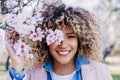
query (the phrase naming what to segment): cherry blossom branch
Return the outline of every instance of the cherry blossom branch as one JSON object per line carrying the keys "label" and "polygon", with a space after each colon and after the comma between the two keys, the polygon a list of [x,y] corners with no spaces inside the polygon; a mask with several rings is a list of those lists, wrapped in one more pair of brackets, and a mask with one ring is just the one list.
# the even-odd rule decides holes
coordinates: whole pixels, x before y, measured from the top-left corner
{"label": "cherry blossom branch", "polygon": [[[0,1],[1,14],[3,14],[13,13],[17,14],[23,10],[21,9],[28,5],[31,1],[34,1],[32,0],[27,0],[25,4],[25,1],[23,0],[0,0]],[[16,9],[17,9],[17,10],[16,11]],[[17,12],[14,12],[15,11]]]}
{"label": "cherry blossom branch", "polygon": [[12,30],[13,28],[14,30],[14,28],[8,25],[6,21],[5,20],[5,24],[4,25],[0,25],[0,29],[2,29],[8,32]]}

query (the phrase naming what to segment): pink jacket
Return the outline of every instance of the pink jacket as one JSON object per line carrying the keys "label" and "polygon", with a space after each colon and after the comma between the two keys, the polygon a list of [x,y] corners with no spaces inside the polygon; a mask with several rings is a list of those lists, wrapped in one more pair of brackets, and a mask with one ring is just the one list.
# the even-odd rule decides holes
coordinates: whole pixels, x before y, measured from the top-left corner
{"label": "pink jacket", "polygon": [[[83,80],[113,80],[111,75],[108,69],[105,64],[99,62],[93,61],[91,61],[91,63],[87,65],[82,65],[81,68],[82,76]],[[37,67],[31,70],[29,70],[31,69],[27,70],[26,75],[23,80],[47,80],[47,74],[43,67],[41,66],[42,67]],[[9,75],[8,73],[8,80],[12,80],[11,79]]]}

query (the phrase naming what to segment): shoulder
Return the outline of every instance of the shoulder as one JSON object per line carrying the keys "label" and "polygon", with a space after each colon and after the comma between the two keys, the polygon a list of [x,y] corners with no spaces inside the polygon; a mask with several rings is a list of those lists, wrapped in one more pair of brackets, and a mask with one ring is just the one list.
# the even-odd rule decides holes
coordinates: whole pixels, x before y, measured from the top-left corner
{"label": "shoulder", "polygon": [[108,69],[107,65],[105,63],[94,61],[90,61],[90,65],[100,69]]}
{"label": "shoulder", "polygon": [[28,80],[35,80],[33,79],[40,80],[38,79],[46,80],[43,78],[46,78],[47,74],[44,68],[42,67],[44,66],[39,66],[32,68],[28,68],[26,71],[27,76]]}
{"label": "shoulder", "polygon": [[84,65],[82,65],[82,68],[84,69],[88,69],[95,70],[93,69],[98,70],[101,72],[109,72],[109,70],[106,64],[102,63],[103,62],[94,61],[90,61],[90,64]]}
{"label": "shoulder", "polygon": [[94,69],[95,69],[101,73],[104,73],[102,74],[106,73],[110,73],[107,65],[104,63],[96,61],[90,61],[90,64],[88,66]]}
{"label": "shoulder", "polygon": [[110,72],[106,64],[105,64],[101,62],[94,61],[90,61],[90,64],[84,65],[83,64],[82,69],[84,73],[88,73],[92,75],[92,74],[95,75],[100,78],[102,77],[102,80],[112,80],[112,77]]}
{"label": "shoulder", "polygon": [[107,79],[112,80],[112,77],[108,67],[105,63],[95,61],[91,61],[91,65],[93,65],[99,73],[101,75],[102,75],[103,78],[109,80]]}

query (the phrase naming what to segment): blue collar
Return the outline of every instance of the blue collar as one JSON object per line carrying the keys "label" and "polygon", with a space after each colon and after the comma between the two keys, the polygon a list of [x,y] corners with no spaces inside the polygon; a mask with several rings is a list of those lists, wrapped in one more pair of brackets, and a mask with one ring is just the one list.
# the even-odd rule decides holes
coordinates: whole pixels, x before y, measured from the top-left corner
{"label": "blue collar", "polygon": [[[76,67],[76,71],[79,71],[81,67],[81,65],[85,64],[89,64],[90,62],[84,58],[82,57],[84,56],[80,56],[76,58],[75,63]],[[44,66],[42,67],[44,67],[46,71],[51,72],[53,71],[52,66],[52,60],[47,60],[44,64]]]}
{"label": "blue collar", "polygon": [[81,65],[91,64],[90,63],[90,61],[89,61],[82,56],[78,56],[80,57],[77,57],[75,63],[76,67],[76,71],[79,71],[81,67]]}

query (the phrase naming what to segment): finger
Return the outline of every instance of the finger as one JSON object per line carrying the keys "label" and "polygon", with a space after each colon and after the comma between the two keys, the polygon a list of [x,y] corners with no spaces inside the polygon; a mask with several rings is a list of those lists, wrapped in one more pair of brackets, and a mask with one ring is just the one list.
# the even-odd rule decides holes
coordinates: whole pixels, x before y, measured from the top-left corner
{"label": "finger", "polygon": [[15,30],[11,30],[10,33],[10,38],[13,38],[15,35]]}
{"label": "finger", "polygon": [[6,42],[10,42],[9,35],[9,33],[5,32],[5,40]]}
{"label": "finger", "polygon": [[18,32],[17,32],[14,30],[12,30],[10,34],[11,34],[11,39],[15,39],[13,40],[16,41],[19,39],[19,35]]}
{"label": "finger", "polygon": [[15,30],[12,34],[12,37],[15,37],[17,33]]}
{"label": "finger", "polygon": [[10,39],[9,37],[9,33],[6,32],[5,35],[5,41],[9,43],[11,45],[12,45],[16,42],[15,41],[14,39]]}
{"label": "finger", "polygon": [[9,32],[9,37],[10,39],[13,38],[13,35],[15,31],[14,29]]}
{"label": "finger", "polygon": [[9,42],[6,42],[6,46],[7,50],[10,55],[13,55],[15,52],[12,46]]}
{"label": "finger", "polygon": [[16,42],[19,38],[19,36],[18,32],[14,32],[13,34],[13,38],[15,39]]}
{"label": "finger", "polygon": [[14,45],[15,43],[15,39],[11,39],[10,42],[10,43]]}
{"label": "finger", "polygon": [[15,31],[15,29],[12,29],[10,32],[10,34],[13,34]]}
{"label": "finger", "polygon": [[9,33],[5,32],[5,38],[7,51],[11,54],[15,53],[14,52],[13,45],[8,37],[9,35]]}
{"label": "finger", "polygon": [[16,33],[18,33],[14,30],[11,30],[7,36],[8,36],[8,39],[10,39],[10,43],[14,44],[17,40],[16,39]]}

